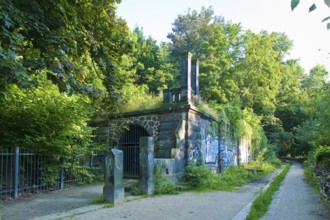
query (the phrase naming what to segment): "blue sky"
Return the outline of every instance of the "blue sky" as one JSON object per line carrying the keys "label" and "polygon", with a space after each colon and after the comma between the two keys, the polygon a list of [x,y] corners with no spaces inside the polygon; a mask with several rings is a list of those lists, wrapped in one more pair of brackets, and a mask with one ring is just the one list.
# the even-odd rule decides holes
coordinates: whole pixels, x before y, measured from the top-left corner
{"label": "blue sky", "polygon": [[[224,17],[226,21],[230,21],[234,23],[240,23],[245,31],[249,29],[256,33],[265,30],[269,32],[284,32],[293,41],[294,46],[288,58],[300,59],[300,63],[307,72],[314,66],[318,64],[325,65],[328,70],[330,70],[330,32],[326,28],[326,24],[321,22],[323,18],[330,16],[330,9],[325,6],[322,0],[316,0],[312,1],[308,0],[301,1],[297,8],[292,12],[290,6],[291,0],[123,0],[118,6],[117,14],[121,17],[126,20],[130,28],[134,28],[135,25],[142,27],[146,36],[150,36],[159,42],[164,41],[168,41],[167,34],[171,32],[173,22],[179,14],[186,14],[188,9],[200,11],[202,7],[212,7],[216,15]],[[308,9],[314,2],[319,6],[314,12],[308,13]]]}

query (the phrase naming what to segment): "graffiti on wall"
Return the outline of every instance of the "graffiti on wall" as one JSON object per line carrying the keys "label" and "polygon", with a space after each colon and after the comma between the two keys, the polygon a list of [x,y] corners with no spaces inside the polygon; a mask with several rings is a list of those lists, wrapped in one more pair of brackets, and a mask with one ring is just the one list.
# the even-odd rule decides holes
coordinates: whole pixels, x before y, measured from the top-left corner
{"label": "graffiti on wall", "polygon": [[202,139],[202,144],[201,149],[203,157],[205,163],[216,163],[217,157],[219,150],[219,144],[218,139],[211,136],[212,135],[207,135],[205,139],[203,141]]}

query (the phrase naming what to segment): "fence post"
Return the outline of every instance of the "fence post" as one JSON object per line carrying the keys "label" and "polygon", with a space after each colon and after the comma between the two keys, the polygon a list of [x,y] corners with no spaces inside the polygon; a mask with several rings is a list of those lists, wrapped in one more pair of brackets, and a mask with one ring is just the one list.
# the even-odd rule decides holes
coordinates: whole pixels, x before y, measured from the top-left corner
{"label": "fence post", "polygon": [[63,190],[64,188],[64,167],[63,169],[64,163],[62,158],[62,163],[60,175],[60,190]]}
{"label": "fence post", "polygon": [[18,146],[16,146],[15,149],[15,162],[14,179],[14,197],[15,199],[18,198],[18,194],[19,178],[19,155],[20,151]]}

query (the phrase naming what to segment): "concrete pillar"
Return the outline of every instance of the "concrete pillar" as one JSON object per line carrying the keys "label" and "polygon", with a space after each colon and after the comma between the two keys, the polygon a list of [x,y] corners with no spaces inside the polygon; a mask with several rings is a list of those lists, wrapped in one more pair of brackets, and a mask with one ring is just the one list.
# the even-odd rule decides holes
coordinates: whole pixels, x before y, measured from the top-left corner
{"label": "concrete pillar", "polygon": [[150,195],[154,194],[154,138],[152,137],[140,137],[139,143],[140,151],[139,160],[140,158],[139,175],[139,187],[145,194]]}
{"label": "concrete pillar", "polygon": [[123,172],[123,151],[116,149],[112,149],[110,153],[106,158],[105,165],[106,174],[105,175],[105,184],[103,188],[103,195],[107,198],[109,202],[116,204],[123,202],[124,198],[124,193]]}
{"label": "concrete pillar", "polygon": [[199,61],[197,60],[195,61],[194,61],[192,65],[191,78],[191,86],[193,91],[194,99],[194,104],[198,105],[199,101]]}
{"label": "concrete pillar", "polygon": [[181,100],[190,102],[192,97],[191,96],[192,91],[191,84],[191,61],[192,55],[189,51],[188,53],[187,57],[187,61],[183,61],[181,64]]}

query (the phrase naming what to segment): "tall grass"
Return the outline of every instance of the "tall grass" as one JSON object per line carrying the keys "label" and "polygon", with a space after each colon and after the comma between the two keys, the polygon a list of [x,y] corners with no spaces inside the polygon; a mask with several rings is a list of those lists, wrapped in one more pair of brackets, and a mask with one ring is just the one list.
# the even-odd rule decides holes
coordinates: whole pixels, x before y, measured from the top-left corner
{"label": "tall grass", "polygon": [[[252,181],[260,179],[264,177],[275,170],[278,166],[277,164],[273,164],[268,161],[264,161],[257,164],[253,164],[248,166],[231,166],[221,173],[214,173],[205,166],[197,166],[193,164],[188,165],[184,174],[182,178],[182,184],[187,188],[191,190],[203,191],[216,190],[231,191],[235,190],[245,184]],[[278,163],[278,161],[275,162]]]}

